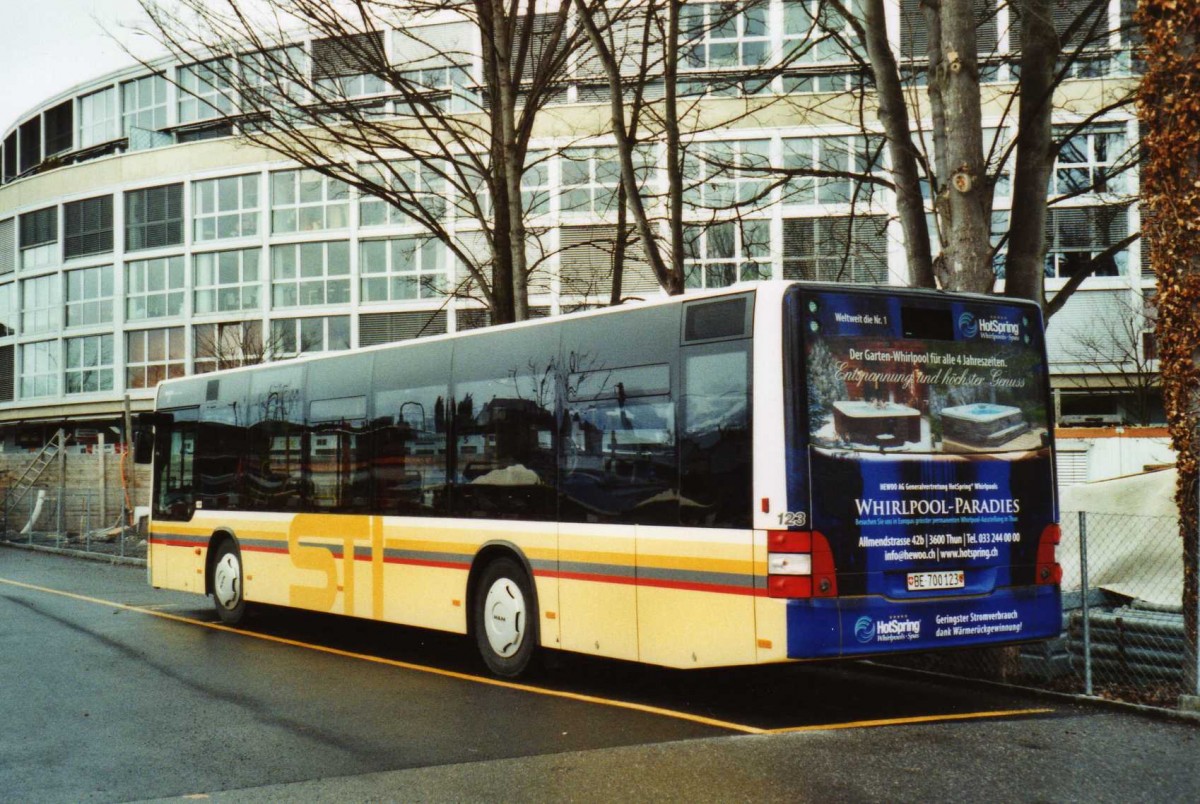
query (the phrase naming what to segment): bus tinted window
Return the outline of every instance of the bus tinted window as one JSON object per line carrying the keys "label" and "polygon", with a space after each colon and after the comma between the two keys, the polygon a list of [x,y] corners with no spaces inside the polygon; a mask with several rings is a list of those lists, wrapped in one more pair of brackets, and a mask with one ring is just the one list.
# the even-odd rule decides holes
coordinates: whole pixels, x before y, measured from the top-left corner
{"label": "bus tinted window", "polygon": [[674,408],[670,395],[670,366],[663,365],[605,369],[587,372],[571,383],[565,404],[562,480],[562,518],[570,521],[655,524],[677,524],[678,506]]}
{"label": "bus tinted window", "polygon": [[243,469],[246,506],[271,511],[305,510],[312,492],[311,483],[304,473],[305,431],[303,395],[304,369],[300,365],[264,370],[253,375],[245,414],[249,425],[245,432]]}
{"label": "bus tinted window", "polygon": [[372,471],[379,510],[389,514],[430,516],[445,512],[447,504],[447,424],[448,386],[442,385],[379,389],[375,395],[376,414],[371,437],[374,447]]}
{"label": "bus tinted window", "polygon": [[454,512],[456,516],[508,519],[554,520],[557,454],[554,413],[557,388],[557,328],[545,328],[497,333],[488,338],[467,338],[456,345],[454,367],[454,453],[455,465]]}
{"label": "bus tinted window", "polygon": [[750,523],[752,468],[749,383],[750,361],[748,342],[740,341],[722,347],[689,347],[684,350],[683,369],[684,374],[683,421],[681,451],[682,473],[680,515],[683,523],[721,527],[748,527]]}
{"label": "bus tinted window", "polygon": [[153,517],[164,520],[185,521],[192,516],[195,490],[194,463],[196,448],[197,410],[192,409],[169,412],[170,422],[158,426],[154,467],[155,475]]}
{"label": "bus tinted window", "polygon": [[370,512],[369,440],[366,436],[366,397],[359,396],[325,400],[315,400],[310,403],[308,445],[308,469],[311,486],[311,506],[317,511]]}

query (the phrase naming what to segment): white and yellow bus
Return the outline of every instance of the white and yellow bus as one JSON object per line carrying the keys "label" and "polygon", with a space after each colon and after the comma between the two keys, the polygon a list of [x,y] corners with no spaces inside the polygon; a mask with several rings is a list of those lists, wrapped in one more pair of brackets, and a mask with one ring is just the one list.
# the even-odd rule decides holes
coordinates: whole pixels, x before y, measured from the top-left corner
{"label": "white and yellow bus", "polygon": [[154,423],[154,476],[149,566],[152,585],[210,595],[222,620],[237,624],[250,604],[273,604],[470,634],[491,673],[516,677],[538,649],[558,649],[685,669],[1035,640],[1058,635],[1061,619],[1051,427],[1041,313],[1036,306],[1009,300],[896,289],[771,282],[718,292],[165,381],[159,386]]}

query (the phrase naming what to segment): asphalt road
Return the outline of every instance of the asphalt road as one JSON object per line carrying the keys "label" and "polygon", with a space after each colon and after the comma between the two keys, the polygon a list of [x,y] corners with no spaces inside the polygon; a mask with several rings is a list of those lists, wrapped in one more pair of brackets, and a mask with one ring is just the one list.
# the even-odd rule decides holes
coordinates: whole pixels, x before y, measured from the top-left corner
{"label": "asphalt road", "polygon": [[124,801],[195,796],[230,801],[489,800],[660,800],[921,801],[969,798],[973,801],[1200,801],[1200,733],[1196,726],[1125,712],[991,690],[857,664],[781,666],[688,673],[570,656],[519,685],[484,679],[467,640],[423,631],[273,609],[260,612],[242,632],[219,626],[204,598],[149,589],[144,571],[0,547],[0,801]]}

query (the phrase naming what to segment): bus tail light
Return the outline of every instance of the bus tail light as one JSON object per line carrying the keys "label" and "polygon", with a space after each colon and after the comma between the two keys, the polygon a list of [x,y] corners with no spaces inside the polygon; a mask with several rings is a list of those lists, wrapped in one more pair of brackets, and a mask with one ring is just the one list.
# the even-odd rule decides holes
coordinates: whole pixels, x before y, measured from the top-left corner
{"label": "bus tail light", "polygon": [[836,597],[837,593],[836,569],[830,547],[826,538],[818,532],[798,531],[768,531],[768,596],[778,598]]}
{"label": "bus tail light", "polygon": [[1044,528],[1040,538],[1036,560],[1035,583],[1039,584],[1056,585],[1061,583],[1062,577],[1062,567],[1056,560],[1056,548],[1061,540],[1061,530],[1059,524],[1050,524]]}

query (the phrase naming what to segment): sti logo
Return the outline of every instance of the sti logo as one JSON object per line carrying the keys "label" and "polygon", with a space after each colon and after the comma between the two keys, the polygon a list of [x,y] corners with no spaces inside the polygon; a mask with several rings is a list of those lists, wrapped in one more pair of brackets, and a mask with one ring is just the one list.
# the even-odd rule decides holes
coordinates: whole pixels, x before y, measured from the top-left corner
{"label": "sti logo", "polygon": [[958,319],[958,324],[961,334],[966,338],[974,338],[978,335],[979,327],[974,315],[970,312],[963,312]]}

